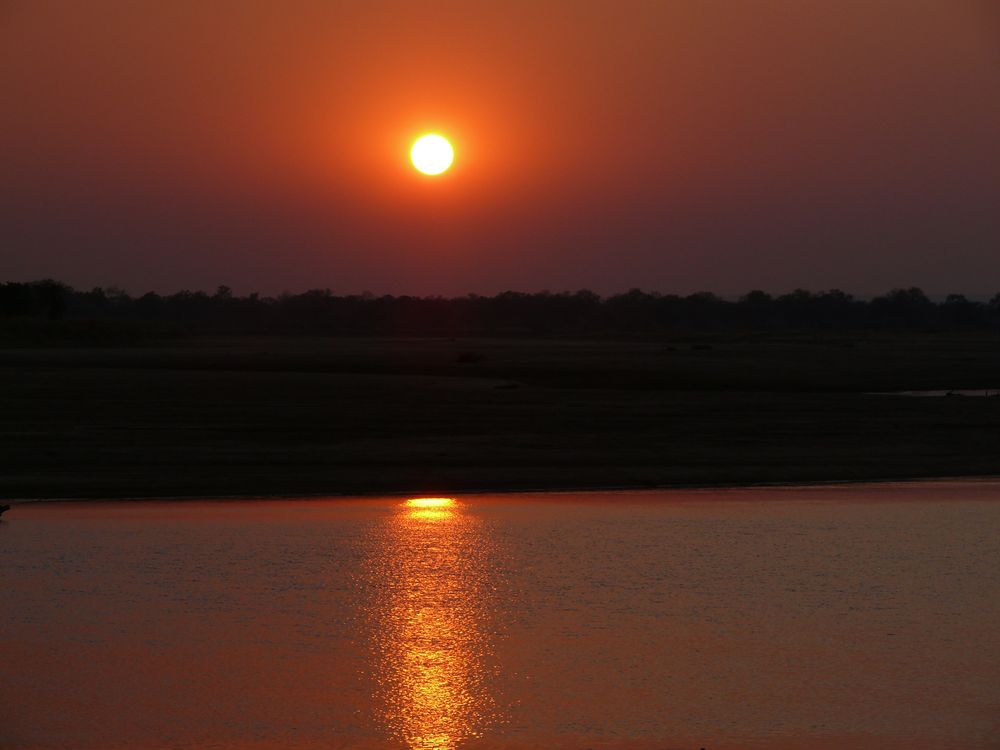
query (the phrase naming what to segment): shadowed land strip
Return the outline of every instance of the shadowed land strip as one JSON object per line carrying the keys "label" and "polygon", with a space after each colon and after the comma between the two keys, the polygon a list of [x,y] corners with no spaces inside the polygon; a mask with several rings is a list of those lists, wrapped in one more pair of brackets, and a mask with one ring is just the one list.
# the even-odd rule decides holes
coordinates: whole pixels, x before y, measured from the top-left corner
{"label": "shadowed land strip", "polygon": [[958,338],[926,336],[860,340],[845,348],[841,339],[737,337],[666,342],[570,342],[535,340],[359,339],[199,339],[162,348],[0,351],[0,497],[107,497],[305,494],[753,483],[1000,474],[1000,399],[906,399],[869,395],[867,391],[990,386],[1000,382],[1000,353],[992,336]]}

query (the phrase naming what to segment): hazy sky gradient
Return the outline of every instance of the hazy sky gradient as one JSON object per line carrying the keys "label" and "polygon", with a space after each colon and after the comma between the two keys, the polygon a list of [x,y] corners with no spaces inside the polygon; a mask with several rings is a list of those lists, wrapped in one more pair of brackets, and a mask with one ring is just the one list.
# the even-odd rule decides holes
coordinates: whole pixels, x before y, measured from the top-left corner
{"label": "hazy sky gradient", "polygon": [[[420,294],[590,288],[607,293],[635,287],[671,292],[842,288],[863,295],[916,284],[933,293],[993,294],[1000,288],[1000,6],[991,0],[554,1],[434,3],[229,0],[0,0],[0,279],[58,278],[80,287],[118,284],[132,291],[231,287],[267,293],[310,288]],[[409,142],[427,128],[450,135],[458,151],[455,170],[443,179],[420,178],[405,161]]]}

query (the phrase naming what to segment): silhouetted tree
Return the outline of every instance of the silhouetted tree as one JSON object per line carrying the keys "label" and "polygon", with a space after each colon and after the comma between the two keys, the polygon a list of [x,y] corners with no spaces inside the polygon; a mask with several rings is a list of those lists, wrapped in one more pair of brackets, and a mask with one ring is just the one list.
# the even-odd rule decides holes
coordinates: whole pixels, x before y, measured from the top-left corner
{"label": "silhouetted tree", "polygon": [[33,290],[38,306],[49,320],[57,320],[64,317],[67,307],[67,297],[72,291],[68,286],[50,279],[32,283]]}
{"label": "silhouetted tree", "polygon": [[869,307],[874,322],[877,327],[925,329],[933,327],[936,321],[936,307],[919,288],[912,287],[905,289],[894,289],[887,295],[873,299]]}
{"label": "silhouetted tree", "polygon": [[967,299],[963,294],[949,294],[939,308],[941,324],[947,328],[958,328],[971,329],[982,327],[988,320],[988,309]]}

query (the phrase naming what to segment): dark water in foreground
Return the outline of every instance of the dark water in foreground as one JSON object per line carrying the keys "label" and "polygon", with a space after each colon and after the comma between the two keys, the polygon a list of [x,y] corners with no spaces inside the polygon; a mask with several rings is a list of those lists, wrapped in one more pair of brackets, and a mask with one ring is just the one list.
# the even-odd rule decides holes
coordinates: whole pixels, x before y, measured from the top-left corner
{"label": "dark water in foreground", "polygon": [[853,487],[458,497],[454,504],[407,504],[404,500],[39,504],[17,506],[0,526],[0,748],[260,750],[338,748],[781,748],[999,748],[1000,734],[1000,482],[954,482]]}

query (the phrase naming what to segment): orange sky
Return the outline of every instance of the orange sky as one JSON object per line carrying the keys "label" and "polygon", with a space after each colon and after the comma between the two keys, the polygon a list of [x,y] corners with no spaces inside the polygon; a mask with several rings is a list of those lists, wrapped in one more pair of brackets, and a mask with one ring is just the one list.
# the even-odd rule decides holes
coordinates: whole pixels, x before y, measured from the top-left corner
{"label": "orange sky", "polygon": [[[117,284],[134,291],[232,286],[239,292],[330,287],[339,292],[444,293],[591,288],[607,293],[635,286],[673,292],[840,287],[863,295],[913,283],[933,292],[1000,292],[1000,12],[992,1],[818,0],[590,2],[584,0],[442,3],[227,0],[148,3],[129,0],[7,0],[0,5],[0,161],[0,279],[56,277],[80,287]],[[405,159],[412,137],[431,128],[452,136],[458,156],[452,173],[432,181],[416,176]]]}

